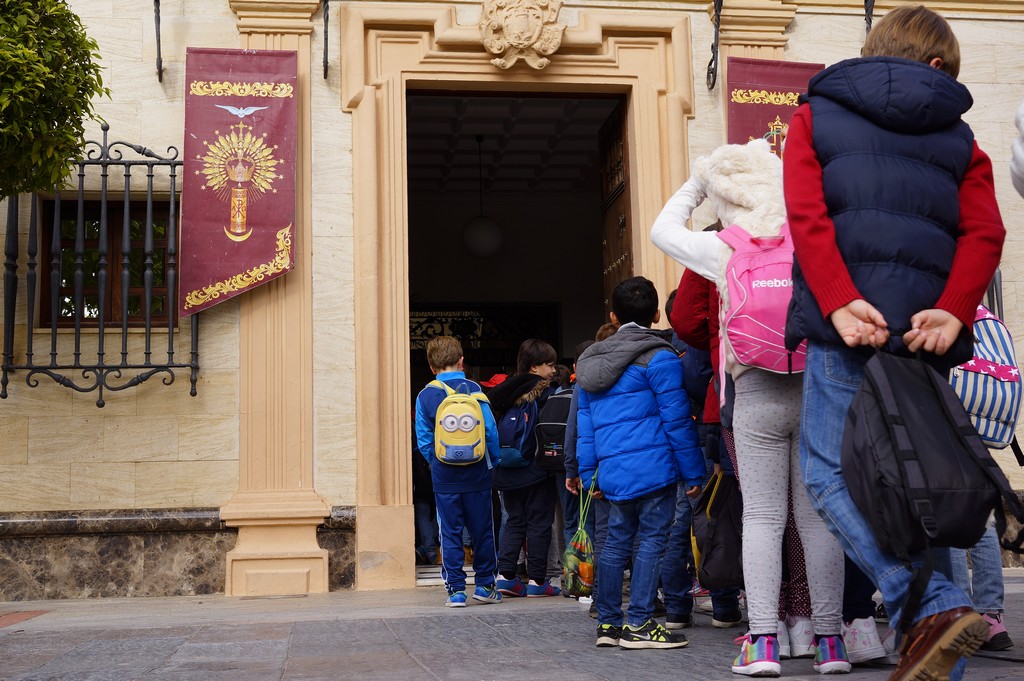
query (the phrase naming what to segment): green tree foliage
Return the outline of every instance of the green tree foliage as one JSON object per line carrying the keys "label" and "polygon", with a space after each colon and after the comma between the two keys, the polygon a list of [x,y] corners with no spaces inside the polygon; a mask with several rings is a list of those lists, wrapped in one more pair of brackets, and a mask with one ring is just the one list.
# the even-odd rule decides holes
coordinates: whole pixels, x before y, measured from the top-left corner
{"label": "green tree foliage", "polygon": [[93,97],[110,95],[103,85],[96,42],[87,36],[80,19],[63,0],[0,0],[0,197],[26,192],[49,190],[60,184],[70,171],[72,163],[83,152],[85,120],[96,119]]}

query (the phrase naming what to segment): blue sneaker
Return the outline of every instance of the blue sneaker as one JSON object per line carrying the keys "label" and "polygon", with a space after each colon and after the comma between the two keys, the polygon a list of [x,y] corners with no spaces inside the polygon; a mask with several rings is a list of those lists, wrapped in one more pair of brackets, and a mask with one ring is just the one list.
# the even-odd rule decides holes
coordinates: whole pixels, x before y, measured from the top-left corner
{"label": "blue sneaker", "polygon": [[496,590],[505,595],[515,597],[522,597],[527,595],[527,586],[517,577],[511,580],[503,579],[496,580]]}
{"label": "blue sneaker", "polygon": [[561,593],[560,589],[550,584],[550,580],[546,580],[541,584],[537,584],[532,580],[528,583],[526,595],[530,598],[557,596]]}
{"label": "blue sneaker", "polygon": [[472,599],[486,603],[500,603],[502,600],[502,595],[493,584],[486,586],[476,586]]}
{"label": "blue sneaker", "polygon": [[842,636],[822,636],[817,642],[815,661],[813,666],[815,671],[825,674],[850,673],[851,666]]}
{"label": "blue sneaker", "polygon": [[445,603],[447,607],[466,607],[467,603],[467,598],[464,591],[460,591],[449,594]]}

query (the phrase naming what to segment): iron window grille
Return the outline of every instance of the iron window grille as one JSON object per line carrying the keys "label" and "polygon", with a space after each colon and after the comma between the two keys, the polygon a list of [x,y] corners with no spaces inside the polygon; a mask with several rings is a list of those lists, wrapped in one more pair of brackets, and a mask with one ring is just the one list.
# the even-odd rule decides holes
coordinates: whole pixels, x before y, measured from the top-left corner
{"label": "iron window grille", "polygon": [[[174,383],[176,369],[189,369],[191,396],[197,395],[199,315],[190,316],[191,346],[185,361],[175,349],[178,218],[177,180],[182,163],[174,146],[163,156],[141,145],[120,141],[108,143],[108,125],[102,124],[103,142],[86,141],[84,158],[78,161],[71,189],[57,190],[49,201],[32,195],[27,226],[21,224],[19,197],[9,197],[4,249],[4,316],[2,370],[0,377],[0,398],[6,399],[11,374],[24,370],[26,386],[37,387],[41,375],[78,392],[97,392],[97,407],[104,406],[104,391],[124,391],[161,373],[164,386]],[[49,362],[37,362],[34,345],[35,335],[49,329]],[[62,327],[73,331],[72,350],[59,342]],[[107,336],[119,332],[119,350],[107,353]],[[19,273],[20,243],[23,234],[27,242],[23,272]],[[166,349],[154,351],[153,343],[162,341],[154,332],[166,333]],[[142,336],[141,352],[128,342],[136,332]],[[133,181],[144,173],[145,190],[133,188]],[[18,312],[25,314],[26,323],[19,324]],[[23,287],[25,300],[18,300]]]}

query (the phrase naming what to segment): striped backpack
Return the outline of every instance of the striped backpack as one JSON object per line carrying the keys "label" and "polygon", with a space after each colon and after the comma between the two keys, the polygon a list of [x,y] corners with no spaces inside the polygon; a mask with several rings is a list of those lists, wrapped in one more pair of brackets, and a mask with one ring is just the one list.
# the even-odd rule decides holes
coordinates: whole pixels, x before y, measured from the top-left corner
{"label": "striped backpack", "polygon": [[974,340],[974,355],[971,360],[954,368],[949,381],[963,403],[983,442],[989,447],[1002,449],[1014,443],[1014,433],[1024,391],[1011,337],[1005,325],[996,315],[983,305],[979,305],[973,326]]}

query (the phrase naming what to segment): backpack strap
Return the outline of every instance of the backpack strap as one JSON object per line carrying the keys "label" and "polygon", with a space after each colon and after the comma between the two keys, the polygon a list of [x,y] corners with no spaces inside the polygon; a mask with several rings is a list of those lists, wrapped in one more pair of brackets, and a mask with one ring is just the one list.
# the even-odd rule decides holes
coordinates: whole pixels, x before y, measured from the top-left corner
{"label": "backpack strap", "polygon": [[[905,550],[898,556],[911,571],[912,575],[897,627],[901,635],[905,635],[913,626],[933,571],[933,567],[928,539],[935,536],[937,529],[933,509],[927,493],[928,489],[927,479],[912,444],[908,430],[900,413],[888,375],[883,365],[884,354],[876,350],[876,357],[879,361],[866,365],[865,378],[871,382],[881,403],[885,419],[893,434],[896,446],[897,459],[904,481],[904,488],[909,496],[914,511],[917,515],[925,532],[925,546],[923,550],[923,563],[915,567],[911,562],[909,553]],[[926,373],[929,368],[922,363]]]}
{"label": "backpack strap", "polygon": [[[428,385],[442,389],[449,395],[453,394],[458,391],[442,381],[436,379],[429,382]],[[468,395],[475,398],[480,402],[489,404],[489,400],[483,392],[469,392]],[[458,388],[462,388],[465,384],[461,384]]]}
{"label": "backpack strap", "polygon": [[428,383],[428,386],[432,386],[441,389],[445,391],[447,396],[452,394],[456,391],[448,385],[442,381],[435,379]]}
{"label": "backpack strap", "polygon": [[788,221],[784,221],[778,234],[769,236],[759,237],[755,237],[738,225],[734,224],[717,232],[719,238],[735,250],[745,249],[752,243],[756,244],[760,240],[771,240],[780,239],[782,243],[791,239]]}
{"label": "backpack strap", "polygon": [[[1002,547],[1019,554],[1024,552],[1024,527],[1020,528],[1013,540],[1002,539],[1007,527],[1006,508],[1020,521],[1024,523],[1024,509],[1018,497],[1010,487],[1005,475],[987,448],[983,445],[978,437],[976,428],[962,408],[953,409],[950,402],[940,398],[940,402],[950,421],[956,424],[957,429],[972,455],[981,466],[983,471],[998,490],[1004,504],[996,504],[994,511],[997,536]],[[949,385],[934,371],[927,371],[937,393],[948,394],[948,390],[944,393],[939,391]],[[1020,447],[1015,438],[1012,443],[1020,463],[1021,457]]]}
{"label": "backpack strap", "polygon": [[746,247],[751,241],[753,237],[744,229],[738,225],[734,224],[717,232],[717,237],[735,250],[739,250]]}
{"label": "backpack strap", "polygon": [[[937,533],[937,526],[928,492],[927,478],[916,452],[908,430],[899,409],[888,375],[881,363],[885,355],[879,351],[875,355],[881,361],[866,365],[865,378],[871,381],[881,402],[884,417],[890,428],[895,441],[898,462],[913,509],[919,519],[927,537],[934,538]],[[921,365],[930,377],[932,371],[921,361]],[[908,559],[908,555],[900,558]]]}
{"label": "backpack strap", "polygon": [[1019,466],[1024,467],[1024,454],[1018,441],[1016,437],[1014,437],[1010,445],[1013,452],[1015,456]]}

